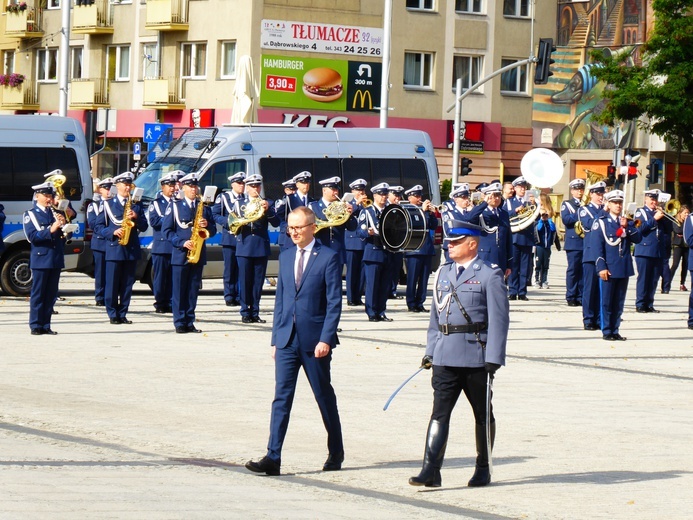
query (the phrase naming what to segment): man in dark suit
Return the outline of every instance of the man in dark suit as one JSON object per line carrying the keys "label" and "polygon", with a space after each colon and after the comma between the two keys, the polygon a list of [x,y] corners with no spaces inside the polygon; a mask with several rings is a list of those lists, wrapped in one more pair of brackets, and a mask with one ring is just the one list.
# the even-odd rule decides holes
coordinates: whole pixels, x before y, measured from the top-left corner
{"label": "man in dark suit", "polygon": [[267,455],[258,461],[249,461],[245,467],[251,471],[275,476],[280,474],[282,445],[287,431],[299,369],[303,367],[318,404],[328,435],[328,456],[322,471],[340,470],[344,457],[342,433],[335,392],[330,382],[330,367],[332,352],[337,343],[337,328],[341,312],[341,264],[337,253],[315,241],[315,214],[307,207],[298,207],[288,215],[288,229],[295,247],[281,253],[271,344],[275,367],[275,395],[272,407]]}

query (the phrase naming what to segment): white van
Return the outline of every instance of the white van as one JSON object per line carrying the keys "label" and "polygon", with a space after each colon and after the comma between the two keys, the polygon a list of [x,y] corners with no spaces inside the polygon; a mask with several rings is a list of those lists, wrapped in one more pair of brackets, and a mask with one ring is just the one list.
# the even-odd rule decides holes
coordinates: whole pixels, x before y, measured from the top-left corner
{"label": "white van", "polygon": [[[409,188],[417,184],[423,186],[425,199],[429,199],[436,205],[440,204],[438,169],[430,136],[423,131],[398,129],[346,128],[299,128],[288,125],[230,125],[218,128],[172,129],[166,132],[148,155],[149,166],[135,179],[136,186],[144,188],[144,204],[155,198],[159,189],[159,179],[163,173],[178,169],[188,172],[199,171],[203,174],[201,187],[212,185],[221,190],[230,189],[229,176],[240,171],[250,174],[260,173],[263,178],[264,197],[275,200],[283,196],[282,182],[305,170],[310,171],[313,177],[312,194],[317,200],[322,196],[317,180],[339,175],[342,180],[342,194],[349,184],[359,178],[365,179],[370,186],[382,182]],[[221,232],[207,241],[207,262],[203,277],[221,277],[224,268],[220,244]],[[138,267],[138,279],[150,283],[150,262]],[[143,247],[151,247],[151,229],[140,237]],[[269,261],[268,277],[277,273],[276,262]],[[278,229],[270,230],[271,243],[276,244],[278,237]],[[279,247],[273,246],[271,260],[276,260]]]}
{"label": "white van", "polygon": [[33,191],[31,186],[45,182],[44,174],[59,168],[67,178],[62,188],[77,214],[73,222],[79,225],[79,230],[73,234],[71,242],[65,246],[65,270],[91,272],[93,261],[88,242],[89,236],[85,242],[85,220],[87,199],[91,198],[93,192],[88,151],[84,134],[80,123],[74,119],[55,116],[17,115],[2,115],[0,119],[0,204],[4,205],[6,218],[2,233],[5,249],[0,258],[0,286],[4,293],[22,297],[30,293],[32,279],[29,266],[30,246],[23,231],[22,214],[32,206]]}

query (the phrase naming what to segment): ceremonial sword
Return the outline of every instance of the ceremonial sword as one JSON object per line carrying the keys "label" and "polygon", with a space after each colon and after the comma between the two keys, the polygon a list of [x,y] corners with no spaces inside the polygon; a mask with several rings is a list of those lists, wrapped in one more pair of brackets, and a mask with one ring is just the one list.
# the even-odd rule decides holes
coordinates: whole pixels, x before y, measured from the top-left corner
{"label": "ceremonial sword", "polygon": [[408,382],[412,379],[423,370],[426,368],[422,365],[419,369],[410,376],[402,383],[399,386],[392,394],[387,401],[384,406],[383,410],[386,411],[389,405],[394,398]]}
{"label": "ceremonial sword", "polygon": [[487,375],[486,402],[486,435],[487,451],[489,470],[489,474],[492,474],[492,450],[491,427],[491,402],[493,382],[494,376],[489,372]]}

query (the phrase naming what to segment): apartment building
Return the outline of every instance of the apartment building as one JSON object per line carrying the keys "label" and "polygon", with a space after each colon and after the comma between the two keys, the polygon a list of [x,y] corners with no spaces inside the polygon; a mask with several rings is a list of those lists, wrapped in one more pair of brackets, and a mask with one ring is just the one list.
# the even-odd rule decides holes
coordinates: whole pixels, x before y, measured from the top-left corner
{"label": "apartment building", "polygon": [[[71,9],[68,115],[82,121],[91,133],[97,108],[116,110],[117,122],[95,164],[95,174],[102,176],[131,168],[133,142],[144,140],[144,124],[153,122],[177,126],[218,125],[232,121],[234,89],[250,62],[253,80],[258,89],[256,122],[373,127],[378,127],[382,70],[384,0],[76,0]],[[451,171],[452,126],[455,82],[461,76],[465,89],[499,68],[528,57],[541,37],[553,37],[556,31],[556,3],[550,0],[538,0],[533,31],[530,0],[393,0],[388,126],[423,129],[431,134],[443,177]],[[0,110],[5,113],[56,113],[59,107],[58,64],[63,0],[11,0],[3,9],[0,36],[4,78],[15,75],[14,85],[0,87]],[[500,163],[504,163],[506,177],[519,175],[519,159],[532,146],[533,66],[522,66],[493,79],[464,100],[461,111],[465,129],[463,153],[473,159],[473,173],[467,178],[472,184],[497,177]],[[324,85],[309,85],[308,70],[329,69],[339,74],[343,84],[327,85],[341,95],[315,100],[305,92],[326,90]],[[25,77],[18,86],[16,74]]]}

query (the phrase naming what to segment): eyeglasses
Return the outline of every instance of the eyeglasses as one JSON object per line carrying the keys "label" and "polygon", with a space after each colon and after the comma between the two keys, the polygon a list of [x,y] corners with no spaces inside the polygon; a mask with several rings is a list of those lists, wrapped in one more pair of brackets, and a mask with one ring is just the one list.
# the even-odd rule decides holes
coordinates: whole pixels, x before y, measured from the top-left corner
{"label": "eyeglasses", "polygon": [[309,226],[315,225],[315,223],[310,223],[300,226],[288,226],[287,228],[290,233],[298,232]]}

